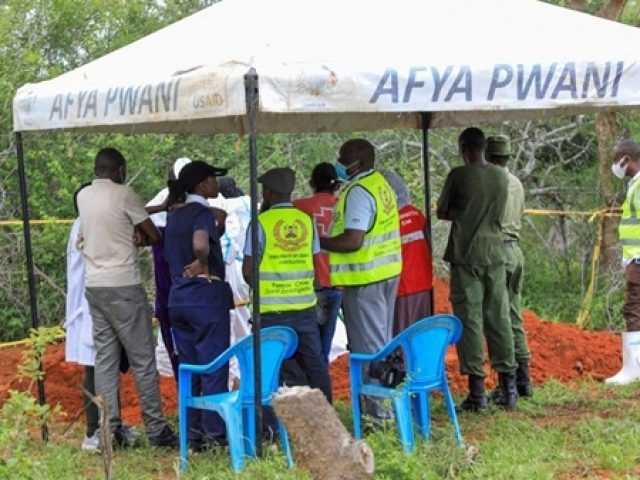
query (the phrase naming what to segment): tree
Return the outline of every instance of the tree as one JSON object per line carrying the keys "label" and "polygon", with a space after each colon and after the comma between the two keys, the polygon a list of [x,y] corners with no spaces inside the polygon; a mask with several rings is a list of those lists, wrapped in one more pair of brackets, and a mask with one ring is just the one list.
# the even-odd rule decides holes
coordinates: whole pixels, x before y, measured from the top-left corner
{"label": "tree", "polygon": [[[614,185],[610,168],[613,146],[625,135],[620,126],[620,115],[614,112],[595,115],[595,130],[598,143],[598,152],[600,181],[600,187],[607,207],[619,206],[619,197]],[[619,252],[617,228],[619,221],[618,217],[607,216],[602,219],[602,268],[605,274],[610,274],[618,270],[619,260]],[[614,21],[620,21],[627,5],[637,10],[635,3],[628,0],[606,0],[599,2],[595,2],[588,0],[566,0],[567,5],[574,10],[591,13],[599,17]],[[635,24],[640,23],[640,10],[633,18]]]}

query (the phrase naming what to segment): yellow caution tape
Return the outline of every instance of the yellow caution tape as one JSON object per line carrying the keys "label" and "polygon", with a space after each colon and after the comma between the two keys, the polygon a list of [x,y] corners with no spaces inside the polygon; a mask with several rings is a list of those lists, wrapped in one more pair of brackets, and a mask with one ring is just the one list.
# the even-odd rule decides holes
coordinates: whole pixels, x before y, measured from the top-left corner
{"label": "yellow caution tape", "polygon": [[[49,220],[30,220],[30,225],[50,225],[48,224],[68,225],[73,224],[75,220],[55,219],[51,219]],[[0,226],[23,226],[23,222],[24,221],[20,220],[10,221],[0,221]]]}
{"label": "yellow caution tape", "polygon": [[[621,212],[614,212],[609,209],[601,209],[593,211],[574,211],[556,210],[534,209],[527,209],[523,212],[528,215],[555,216],[602,216],[613,217],[620,216]],[[30,220],[30,225],[68,225],[73,224],[75,220],[71,219],[46,219],[44,220]],[[0,221],[0,226],[23,226],[23,220],[8,220],[6,221]],[[432,211],[436,212],[436,207],[433,207]]]}
{"label": "yellow caution tape", "polygon": [[[0,349],[19,347],[28,345],[31,341],[30,339],[24,339],[22,340],[21,340],[10,342],[0,344]],[[56,340],[60,340],[65,338],[65,334],[62,334],[55,337]]]}
{"label": "yellow caution tape", "polygon": [[[589,319],[590,310],[594,292],[597,275],[597,267],[601,250],[604,217],[620,217],[622,213],[613,208],[604,208],[592,211],[576,211],[533,209],[525,209],[524,213],[528,215],[553,216],[588,216],[590,224],[594,219],[598,218],[598,223],[596,240],[592,256],[592,263],[590,283],[582,303],[581,308],[576,323],[581,329],[585,327]],[[73,224],[74,220],[56,219],[50,219],[48,220],[31,220],[29,225],[66,224]],[[27,344],[28,340],[21,340],[19,341],[0,344],[0,349],[13,347]],[[0,221],[0,226],[23,226],[23,222],[19,220],[15,221]],[[251,302],[237,302],[236,307],[247,306]],[[436,212],[436,207],[433,207],[432,211]]]}
{"label": "yellow caution tape", "polygon": [[[591,304],[592,304],[596,281],[598,263],[600,254],[603,235],[603,215],[600,215],[598,219],[598,224],[597,228],[596,239],[592,256],[591,275],[589,285],[581,306],[576,323],[579,328],[584,328],[589,320]],[[590,223],[597,216],[595,215],[590,218]]]}

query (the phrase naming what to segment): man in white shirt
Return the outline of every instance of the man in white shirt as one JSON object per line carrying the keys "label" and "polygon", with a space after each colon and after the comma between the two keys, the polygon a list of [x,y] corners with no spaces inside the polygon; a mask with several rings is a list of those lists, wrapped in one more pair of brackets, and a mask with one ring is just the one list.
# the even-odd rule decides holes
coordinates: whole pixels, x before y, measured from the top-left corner
{"label": "man in white shirt", "polygon": [[[138,196],[130,187],[123,185],[126,175],[126,161],[120,152],[112,148],[106,148],[99,151],[96,157],[94,171],[97,179],[79,193],[77,200],[84,241],[83,251],[86,267],[86,294],[93,321],[93,338],[96,350],[95,381],[97,395],[106,395],[108,405],[116,405],[120,378],[119,368],[121,343],[127,352],[137,389],[147,436],[150,444],[156,447],[178,447],[178,440],[163,414],[159,386],[159,377],[156,366],[150,308],[142,280],[138,259],[138,246],[160,243],[161,235],[148,216]],[[139,441],[122,428],[122,421],[115,408],[108,411],[116,445],[135,446]]]}

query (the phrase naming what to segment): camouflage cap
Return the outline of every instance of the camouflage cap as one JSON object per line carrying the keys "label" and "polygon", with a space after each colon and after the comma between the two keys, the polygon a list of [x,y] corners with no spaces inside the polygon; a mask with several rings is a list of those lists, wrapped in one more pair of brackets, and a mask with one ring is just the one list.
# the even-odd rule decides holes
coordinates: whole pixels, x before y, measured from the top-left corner
{"label": "camouflage cap", "polygon": [[495,135],[487,138],[486,155],[491,156],[511,156],[510,139],[505,135]]}

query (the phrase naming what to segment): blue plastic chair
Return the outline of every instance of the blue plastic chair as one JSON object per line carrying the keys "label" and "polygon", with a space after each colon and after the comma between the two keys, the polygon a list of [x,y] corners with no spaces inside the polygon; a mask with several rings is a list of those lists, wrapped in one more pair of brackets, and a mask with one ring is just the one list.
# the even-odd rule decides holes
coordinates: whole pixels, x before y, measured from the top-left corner
{"label": "blue plastic chair", "polygon": [[[255,457],[256,445],[255,412],[253,346],[253,335],[249,335],[233,345],[208,365],[198,365],[180,364],[179,369],[179,389],[178,400],[179,406],[180,468],[182,472],[186,469],[188,452],[187,443],[187,409],[191,408],[216,411],[225,420],[232,467],[237,473],[245,467],[245,457]],[[279,375],[282,362],[294,354],[298,343],[298,337],[293,329],[286,327],[271,327],[261,330],[261,345],[262,405],[271,406],[271,395],[279,388]],[[195,395],[191,390],[191,375],[214,372],[227,364],[234,355],[237,359],[241,375],[240,390],[205,396]],[[290,468],[294,465],[286,432],[281,422],[277,421],[284,451]]]}
{"label": "blue plastic chair", "polygon": [[[454,431],[455,438],[460,446],[464,447],[453,400],[447,381],[445,369],[445,358],[448,346],[458,342],[462,333],[462,325],[459,319],[452,315],[438,315],[421,320],[402,332],[375,354],[350,354],[350,377],[355,437],[361,439],[361,425],[360,394],[392,401],[400,437],[405,451],[410,454],[414,448],[414,439],[412,419],[412,402],[420,435],[429,440],[431,427],[430,422],[429,391],[441,390]],[[382,360],[399,347],[403,348],[407,375],[405,381],[395,389],[382,386],[374,380],[364,383],[363,370],[365,363]]]}

